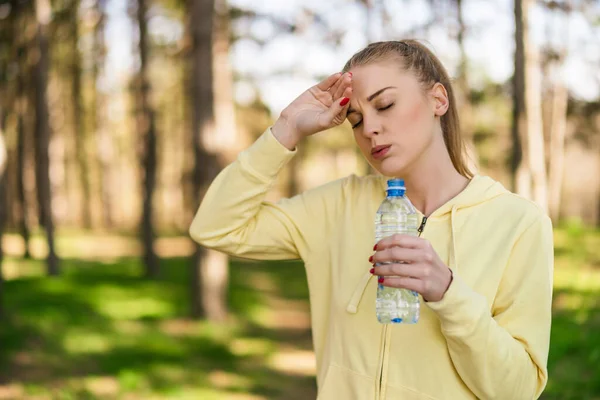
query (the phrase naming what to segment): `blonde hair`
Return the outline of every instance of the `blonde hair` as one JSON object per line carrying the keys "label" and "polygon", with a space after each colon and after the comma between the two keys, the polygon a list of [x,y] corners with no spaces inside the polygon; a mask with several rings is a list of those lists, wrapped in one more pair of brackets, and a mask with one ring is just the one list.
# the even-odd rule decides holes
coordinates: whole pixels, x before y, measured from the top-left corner
{"label": "blonde hair", "polygon": [[443,85],[447,92],[449,101],[449,107],[447,111],[441,118],[441,126],[446,147],[454,167],[462,175],[468,178],[472,178],[473,174],[468,167],[466,147],[460,132],[459,119],[454,94],[449,75],[439,59],[427,47],[415,40],[403,40],[399,41],[389,41],[372,43],[352,56],[343,69],[344,73],[352,68],[386,60],[399,61],[403,69],[413,72],[418,80],[428,89],[438,82]]}

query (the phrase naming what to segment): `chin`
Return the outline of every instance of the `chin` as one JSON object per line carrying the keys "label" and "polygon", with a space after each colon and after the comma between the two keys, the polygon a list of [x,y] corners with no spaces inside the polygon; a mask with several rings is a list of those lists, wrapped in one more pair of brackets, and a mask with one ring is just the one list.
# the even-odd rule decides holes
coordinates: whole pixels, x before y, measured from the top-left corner
{"label": "chin", "polygon": [[385,159],[378,162],[370,162],[370,165],[377,171],[384,176],[389,177],[394,177],[403,178],[406,169],[404,163],[399,162],[390,157],[390,158]]}

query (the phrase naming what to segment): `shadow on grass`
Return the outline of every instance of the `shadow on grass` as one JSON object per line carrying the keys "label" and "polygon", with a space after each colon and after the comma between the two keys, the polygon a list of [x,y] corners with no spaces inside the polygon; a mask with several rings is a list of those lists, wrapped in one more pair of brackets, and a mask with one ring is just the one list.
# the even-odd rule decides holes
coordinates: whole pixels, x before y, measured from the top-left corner
{"label": "shadow on grass", "polygon": [[596,400],[600,398],[600,294],[596,291],[587,291],[568,289],[559,289],[554,292],[554,304],[553,321],[551,337],[551,348],[549,356],[549,384],[541,399],[550,400]]}
{"label": "shadow on grass", "polygon": [[[75,259],[63,259],[63,275],[58,278],[37,277],[5,282],[5,301],[9,311],[0,331],[0,384],[18,383],[34,393],[57,390],[82,398],[96,398],[86,382],[96,377],[109,377],[117,387],[110,395],[115,396],[123,392],[174,394],[193,389],[212,388],[215,394],[220,390],[229,393],[251,393],[272,398],[310,398],[316,391],[313,377],[284,373],[268,366],[267,357],[276,351],[276,344],[283,342],[295,343],[300,340],[310,348],[310,332],[266,329],[253,321],[252,314],[266,307],[264,294],[250,284],[267,276],[274,295],[308,301],[303,265],[296,263],[282,265],[233,262],[231,267],[230,306],[239,323],[221,328],[202,321],[188,321],[189,261],[183,257],[163,260],[163,279],[154,282],[140,278],[142,270],[139,259],[121,259],[114,263],[92,262]],[[240,338],[260,338],[268,343],[264,348],[240,353],[232,350],[231,341]],[[298,387],[297,395],[290,392]]]}

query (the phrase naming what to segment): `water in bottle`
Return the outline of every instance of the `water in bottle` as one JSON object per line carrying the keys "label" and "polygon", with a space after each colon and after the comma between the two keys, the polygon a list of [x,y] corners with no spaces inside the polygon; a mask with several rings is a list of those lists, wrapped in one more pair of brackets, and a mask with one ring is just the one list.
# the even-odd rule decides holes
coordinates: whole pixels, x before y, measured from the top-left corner
{"label": "water in bottle", "polygon": [[[387,195],[377,211],[375,219],[375,231],[376,243],[386,237],[396,234],[401,234],[417,236],[418,224],[418,215],[414,207],[405,195],[406,190],[403,179],[389,179],[387,183]],[[386,287],[378,283],[376,302],[376,313],[378,321],[383,324],[410,323],[415,323],[419,320],[420,302],[418,293],[411,290]]]}

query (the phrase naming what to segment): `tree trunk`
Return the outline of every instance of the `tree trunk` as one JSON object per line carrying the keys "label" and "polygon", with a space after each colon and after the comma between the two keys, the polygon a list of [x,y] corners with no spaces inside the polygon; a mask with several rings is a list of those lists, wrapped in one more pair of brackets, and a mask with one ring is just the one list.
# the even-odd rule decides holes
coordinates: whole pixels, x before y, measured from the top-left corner
{"label": "tree trunk", "polygon": [[143,196],[141,230],[141,236],[144,248],[144,258],[147,277],[155,278],[159,276],[160,270],[159,261],[154,248],[154,242],[155,234],[154,229],[153,198],[156,182],[156,167],[157,161],[155,113],[150,101],[151,89],[148,73],[149,47],[149,41],[147,27],[147,0],[138,0],[137,20],[140,34],[139,42],[140,68],[137,91],[137,127],[142,146],[142,153],[141,157],[144,174],[143,183]]}
{"label": "tree trunk", "polygon": [[524,9],[523,18],[525,26],[524,33],[525,67],[525,94],[527,125],[528,157],[531,173],[533,196],[533,200],[546,211],[548,210],[548,198],[546,164],[545,149],[543,130],[542,101],[541,95],[542,91],[541,76],[541,70],[539,50],[536,44],[529,34],[529,10],[532,8],[534,0],[527,0],[523,3]]}
{"label": "tree trunk", "polygon": [[72,83],[71,87],[73,119],[73,124],[78,172],[80,187],[83,192],[82,202],[81,215],[84,228],[88,229],[92,228],[91,191],[87,143],[87,135],[84,122],[83,92],[82,85],[82,72],[81,55],[78,46],[79,36],[79,17],[78,13],[80,6],[80,0],[72,0],[70,14],[71,51],[71,68],[70,68]]}
{"label": "tree trunk", "polygon": [[[206,148],[207,143],[215,143],[215,98],[213,90],[213,41],[215,33],[214,16],[215,4],[214,0],[191,0],[189,4],[189,29],[192,45],[191,54],[190,85],[192,143],[194,150],[193,191],[195,199],[195,208],[197,208],[209,182],[213,179],[219,168],[217,156],[208,152]],[[209,319],[217,321],[226,319],[225,292],[227,276],[227,257],[196,245],[196,250],[193,258],[191,286],[192,305],[191,309],[193,317],[205,316]]]}
{"label": "tree trunk", "polygon": [[515,0],[514,4],[515,22],[515,67],[513,79],[513,114],[512,127],[513,149],[511,163],[511,169],[513,180],[513,190],[527,198],[531,198],[531,183],[527,145],[527,118],[525,104],[525,37],[527,33],[524,11],[523,0]]}
{"label": "tree trunk", "polygon": [[[26,61],[27,44],[25,39],[21,37],[18,44],[17,51],[17,59],[18,71],[16,85],[16,102],[15,106],[17,122],[17,164],[16,168],[17,176],[17,191],[16,200],[18,204],[17,226],[24,242],[24,259],[30,259],[31,255],[29,249],[30,238],[27,197],[25,187],[25,173],[27,161],[26,143],[32,141],[28,141],[26,135],[26,119],[29,113],[29,97],[27,96],[26,77],[28,73],[28,65]],[[15,24],[17,32],[25,24]]]}
{"label": "tree trunk", "polygon": [[50,0],[36,0],[35,4],[37,25],[36,40],[38,54],[34,69],[35,95],[35,103],[36,113],[35,124],[36,174],[36,180],[39,206],[42,225],[45,227],[48,246],[47,271],[50,276],[59,275],[59,265],[58,258],[55,252],[54,237],[54,227],[53,223],[51,190],[49,170],[49,149],[50,131],[48,111],[47,96],[49,61],[48,29],[51,13]]}
{"label": "tree trunk", "polygon": [[465,144],[467,149],[469,168],[474,173],[478,168],[478,161],[477,152],[474,144],[473,119],[473,107],[470,100],[470,88],[468,82],[468,59],[465,48],[464,42],[466,27],[463,16],[463,0],[455,0],[456,4],[458,28],[457,41],[460,52],[460,59],[458,69],[457,86],[459,90],[456,97],[458,102],[461,127],[462,133],[465,139]]}
{"label": "tree trunk", "polygon": [[92,121],[92,131],[96,138],[99,181],[102,209],[102,223],[104,227],[109,229],[113,227],[114,222],[113,209],[113,195],[111,181],[114,172],[112,159],[114,151],[110,132],[103,122],[104,104],[103,97],[98,89],[98,81],[105,62],[105,45],[104,40],[105,14],[103,6],[104,1],[95,1],[94,10],[96,20],[93,35],[93,62],[92,73],[93,87],[91,99]]}
{"label": "tree trunk", "polygon": [[551,218],[556,222],[559,220],[560,212],[562,185],[564,169],[565,147],[565,141],[567,118],[568,90],[558,76],[554,85],[552,97],[552,106],[550,136],[549,190],[550,194],[549,201],[549,207]]}
{"label": "tree trunk", "polygon": [[553,55],[549,66],[553,85],[552,90],[551,117],[549,130],[550,150],[548,183],[549,197],[549,214],[556,224],[560,218],[561,198],[565,159],[565,140],[567,125],[568,97],[568,90],[565,83],[564,65],[567,54],[567,46],[569,35],[569,27],[570,13],[572,9],[571,1],[567,0],[559,7],[555,9],[550,9],[562,23],[553,24],[552,29],[556,37],[562,38],[560,46]]}
{"label": "tree trunk", "polygon": [[6,114],[4,109],[0,109],[0,320],[4,315],[4,285],[3,266],[4,250],[2,240],[6,223],[7,214],[6,195],[6,191],[7,181],[5,175],[7,160],[7,152],[5,140],[5,130]]}

